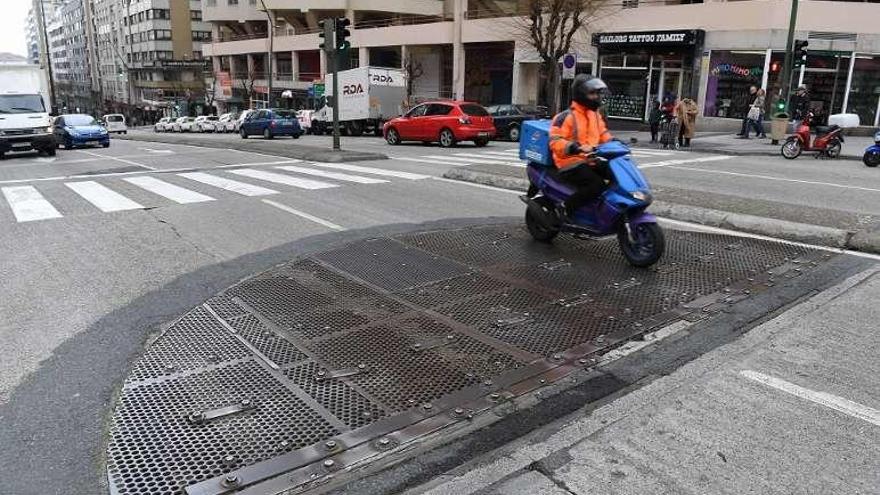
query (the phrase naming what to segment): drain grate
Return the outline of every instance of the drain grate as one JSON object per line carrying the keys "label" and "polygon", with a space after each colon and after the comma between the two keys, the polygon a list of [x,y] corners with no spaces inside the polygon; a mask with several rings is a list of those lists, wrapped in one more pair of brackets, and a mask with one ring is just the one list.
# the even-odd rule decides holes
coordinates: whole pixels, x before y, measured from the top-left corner
{"label": "drain grate", "polygon": [[[493,392],[493,384],[515,383],[563,363],[562,353],[576,348],[606,350],[620,341],[680,318],[696,321],[763,290],[773,290],[767,271],[786,271],[776,279],[795,277],[818,261],[817,253],[797,246],[701,233],[668,231],[664,263],[649,271],[626,266],[613,239],[589,242],[561,236],[553,245],[535,244],[521,226],[490,226],[369,240],[280,266],[229,289],[190,312],[169,328],[134,366],[124,386],[112,420],[108,450],[108,474],[113,494],[179,494],[183,488],[202,494],[224,494],[218,476],[255,468],[262,478],[321,460],[331,436],[336,449],[379,445],[368,442],[388,433],[388,423],[403,429],[424,416],[443,415],[451,422],[467,416],[467,400],[500,400],[515,387]],[[282,463],[261,463],[288,452]]]}

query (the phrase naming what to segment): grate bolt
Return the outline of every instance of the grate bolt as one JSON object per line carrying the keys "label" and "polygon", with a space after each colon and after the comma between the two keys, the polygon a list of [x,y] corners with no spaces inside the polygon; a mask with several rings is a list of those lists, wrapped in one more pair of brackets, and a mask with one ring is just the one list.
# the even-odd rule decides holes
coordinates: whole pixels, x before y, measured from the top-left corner
{"label": "grate bolt", "polygon": [[324,467],[329,469],[335,466],[335,461],[331,459],[328,459],[323,462]]}
{"label": "grate bolt", "polygon": [[390,445],[391,444],[391,440],[387,438],[383,437],[378,440],[378,444],[383,447],[386,447]]}
{"label": "grate bolt", "polygon": [[331,450],[335,449],[337,447],[337,443],[334,441],[332,440],[328,440],[330,441],[325,442],[325,447],[326,449]]}
{"label": "grate bolt", "polygon": [[463,415],[464,413],[464,409],[462,408],[457,408],[454,410],[454,414],[459,415]]}
{"label": "grate bolt", "polygon": [[494,401],[498,401],[500,398],[500,394],[496,393],[492,393],[490,396],[490,398]]}
{"label": "grate bolt", "polygon": [[250,406],[251,404],[251,400],[249,399],[245,399],[241,400],[241,405],[244,406]]}
{"label": "grate bolt", "polygon": [[234,474],[227,474],[224,478],[224,483],[228,486],[234,486],[239,484],[239,480],[237,476]]}
{"label": "grate bolt", "polygon": [[426,410],[431,410],[433,407],[434,406],[430,403],[426,403],[421,407]]}

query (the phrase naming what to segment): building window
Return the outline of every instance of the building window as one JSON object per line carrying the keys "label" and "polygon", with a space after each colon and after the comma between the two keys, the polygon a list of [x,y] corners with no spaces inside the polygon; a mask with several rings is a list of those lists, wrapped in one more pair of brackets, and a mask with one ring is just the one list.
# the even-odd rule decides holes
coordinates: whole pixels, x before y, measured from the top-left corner
{"label": "building window", "polygon": [[191,20],[197,21],[201,21],[202,19],[202,12],[197,10],[192,10],[191,12],[190,10]]}
{"label": "building window", "polygon": [[754,98],[748,89],[752,86],[760,87],[762,82],[765,58],[766,54],[762,52],[741,52],[717,50],[712,50],[710,58],[704,116],[711,117],[724,117],[741,119],[745,117]]}
{"label": "building window", "polygon": [[238,0],[227,0],[227,4],[230,6],[237,6],[238,4]]}
{"label": "building window", "polygon": [[192,31],[192,37],[193,41],[210,41],[212,33],[209,31]]}

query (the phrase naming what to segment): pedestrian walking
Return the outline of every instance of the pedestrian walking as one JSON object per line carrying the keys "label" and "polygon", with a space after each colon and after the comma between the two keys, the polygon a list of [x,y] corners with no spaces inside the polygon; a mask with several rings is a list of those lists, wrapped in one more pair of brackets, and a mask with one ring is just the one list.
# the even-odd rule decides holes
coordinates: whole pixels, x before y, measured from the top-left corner
{"label": "pedestrian walking", "polygon": [[652,102],[648,120],[650,128],[651,138],[651,143],[655,143],[657,142],[660,125],[662,114],[660,107],[660,102],[655,99]]}
{"label": "pedestrian walking", "polygon": [[737,135],[737,137],[742,138],[748,138],[748,129],[750,125],[749,118],[749,112],[756,97],[758,92],[758,87],[753,85],[749,89],[749,94],[746,100],[747,101],[743,111],[744,116],[742,120],[741,130]]}
{"label": "pedestrian walking", "polygon": [[659,142],[663,148],[676,148],[680,123],[677,118],[676,113],[676,108],[678,101],[677,96],[669,92],[664,98],[663,103],[660,108],[661,113],[661,117],[659,126],[660,138]]}
{"label": "pedestrian walking", "polygon": [[690,147],[691,139],[695,137],[697,116],[698,112],[698,107],[696,102],[690,98],[685,98],[680,100],[676,107],[676,116],[680,124],[678,138],[679,147]]}
{"label": "pedestrian walking", "polygon": [[[747,115],[751,126],[755,130],[756,136],[762,139],[766,138],[763,123],[764,111],[766,99],[766,92],[763,88],[759,89]],[[744,137],[748,138],[749,131],[747,127],[746,136]]]}

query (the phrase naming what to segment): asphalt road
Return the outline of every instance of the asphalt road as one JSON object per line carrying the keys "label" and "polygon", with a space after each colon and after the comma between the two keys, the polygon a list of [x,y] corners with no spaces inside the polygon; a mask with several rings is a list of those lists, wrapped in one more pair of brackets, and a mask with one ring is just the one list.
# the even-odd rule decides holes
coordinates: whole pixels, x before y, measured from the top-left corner
{"label": "asphalt road", "polygon": [[[349,165],[312,164],[256,153],[114,139],[109,149],[59,150],[58,157],[10,156],[0,162],[0,271],[4,279],[0,292],[4,317],[0,323],[0,463],[16,475],[15,488],[1,493],[94,493],[102,454],[103,420],[132,359],[139,355],[149,336],[198,303],[241,279],[298,255],[348,240],[435,222],[487,222],[486,217],[520,217],[523,208],[513,193],[441,179],[447,168],[477,162],[516,162],[512,143],[494,143],[481,150],[469,145],[449,150],[415,144],[390,149],[378,138],[345,138],[342,145],[384,152],[393,159]],[[734,194],[739,197],[772,198],[809,209],[833,205],[846,213],[873,218],[878,191],[876,177],[858,163],[724,158],[713,155],[651,151],[638,154],[655,186],[683,188],[703,194]],[[328,142],[328,137],[304,137],[298,142],[317,145]],[[204,135],[205,140],[241,139],[234,135]]]}

